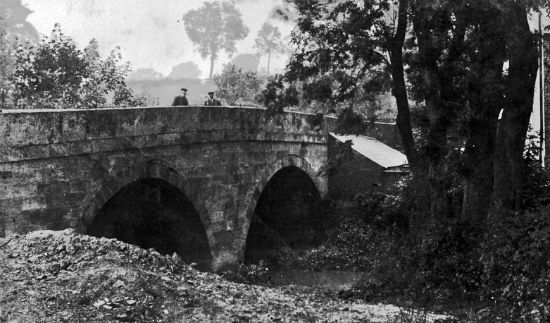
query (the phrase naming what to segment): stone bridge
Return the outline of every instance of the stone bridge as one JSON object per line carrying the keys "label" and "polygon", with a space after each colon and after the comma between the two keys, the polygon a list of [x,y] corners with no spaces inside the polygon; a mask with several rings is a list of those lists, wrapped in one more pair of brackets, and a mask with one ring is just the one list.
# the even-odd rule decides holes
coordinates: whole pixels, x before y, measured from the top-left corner
{"label": "stone bridge", "polygon": [[[261,239],[271,232],[253,229],[249,236],[249,227],[267,223],[288,241],[314,240],[318,229],[308,214],[328,192],[328,178],[325,169],[328,159],[328,133],[334,120],[308,114],[287,112],[273,115],[263,109],[216,107],[150,107],[144,108],[85,110],[4,110],[0,118],[0,237],[40,229],[54,229],[75,228],[78,232],[116,238],[166,253],[177,252],[215,269],[244,260],[248,239]],[[275,215],[266,214],[273,208],[279,209]],[[296,216],[296,204],[303,210]]]}

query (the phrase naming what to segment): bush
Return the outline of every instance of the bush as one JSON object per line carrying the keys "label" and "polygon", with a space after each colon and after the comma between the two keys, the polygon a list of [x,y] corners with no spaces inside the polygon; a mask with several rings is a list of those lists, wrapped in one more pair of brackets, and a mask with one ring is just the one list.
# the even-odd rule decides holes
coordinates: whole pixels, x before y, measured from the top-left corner
{"label": "bush", "polygon": [[431,298],[435,302],[457,299],[471,299],[482,285],[483,268],[479,260],[479,242],[482,235],[480,228],[464,223],[444,226],[434,229],[421,238],[420,243],[417,247],[417,257],[420,259],[412,286]]}
{"label": "bush", "polygon": [[375,260],[383,254],[384,256],[390,253],[393,246],[390,239],[387,238],[388,232],[380,232],[371,227],[360,224],[358,219],[346,219],[330,236],[327,242],[321,246],[307,251],[295,258],[293,266],[314,271],[326,270],[369,271],[373,269]]}
{"label": "bush", "polygon": [[228,105],[235,105],[239,102],[249,104],[254,104],[255,97],[259,94],[262,81],[258,77],[256,72],[243,72],[243,70],[232,64],[227,64],[224,68],[221,75],[214,76],[214,80],[218,89],[217,96],[226,101]]}
{"label": "bush", "polygon": [[492,304],[494,308],[494,315],[500,317],[511,319],[523,319],[536,315],[546,321],[550,318],[550,220],[549,212],[550,208],[546,207],[536,211],[531,211],[523,214],[513,213],[507,214],[498,221],[489,222],[488,232],[485,240],[481,246],[485,283],[481,296],[483,300]]}
{"label": "bush", "polygon": [[550,179],[547,169],[543,168],[539,160],[540,147],[538,142],[535,142],[535,138],[531,135],[528,139],[529,141],[525,148],[523,163],[523,177],[524,179],[521,194],[521,210],[535,210],[541,206],[541,204],[548,204],[549,187]]}
{"label": "bush", "polygon": [[407,231],[408,223],[407,201],[401,197],[380,193],[371,193],[356,195],[356,206],[347,214],[331,205],[330,201],[325,201],[324,212],[318,216],[323,223],[325,230],[328,234],[327,240],[318,247],[302,251],[281,250],[278,257],[285,268],[298,268],[310,270],[330,270],[363,271],[369,272],[375,269],[378,264],[395,262],[401,251],[398,245],[402,243],[401,239],[407,239],[401,235]]}
{"label": "bush", "polygon": [[[384,250],[384,246],[391,245],[396,247],[387,250],[389,262],[381,262],[372,257],[372,266],[367,279],[360,282],[354,289],[354,295],[368,300],[379,299],[425,307],[443,306],[463,315],[467,304],[473,308],[467,315],[468,320],[500,321],[549,321],[550,314],[550,208],[546,207],[537,211],[509,214],[482,227],[460,223],[439,227],[420,235],[416,233],[405,240],[402,236],[388,236],[368,247]],[[393,243],[384,239],[394,239]]]}
{"label": "bush", "polygon": [[304,250],[279,249],[277,255],[278,262],[276,267],[287,269],[299,269],[315,271],[336,270],[360,272],[364,272],[380,281],[385,280],[385,275],[389,273],[401,282],[405,266],[401,266],[401,259],[412,251],[408,248],[414,244],[408,242],[409,236],[405,235],[408,219],[407,200],[401,197],[379,193],[372,194],[359,194],[356,198],[356,206],[346,212],[336,208],[330,199],[326,201],[319,218],[328,234],[327,240],[317,247]]}
{"label": "bush", "polygon": [[[404,194],[400,195],[387,194],[383,193],[373,192],[366,194],[360,194],[356,195],[356,199],[359,204],[361,210],[360,213],[364,222],[377,228],[383,231],[389,228],[398,229],[403,232],[408,232],[411,212],[414,208],[414,202]],[[405,193],[407,189],[406,184],[401,186]]]}

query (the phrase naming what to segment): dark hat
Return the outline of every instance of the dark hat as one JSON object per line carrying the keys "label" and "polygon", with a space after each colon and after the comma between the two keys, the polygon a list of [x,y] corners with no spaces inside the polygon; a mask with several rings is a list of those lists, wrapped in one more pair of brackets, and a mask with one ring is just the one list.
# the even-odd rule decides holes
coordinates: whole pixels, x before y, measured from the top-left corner
{"label": "dark hat", "polygon": [[183,91],[187,92],[188,91],[187,88],[181,88],[181,91]]}
{"label": "dark hat", "polygon": [[208,92],[209,95],[212,94],[216,93],[213,91],[212,92]]}

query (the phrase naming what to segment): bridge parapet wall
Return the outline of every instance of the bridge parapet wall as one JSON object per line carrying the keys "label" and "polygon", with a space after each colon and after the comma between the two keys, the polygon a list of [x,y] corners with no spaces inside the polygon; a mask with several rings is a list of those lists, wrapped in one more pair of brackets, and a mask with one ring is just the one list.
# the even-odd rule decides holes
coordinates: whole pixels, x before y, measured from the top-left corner
{"label": "bridge parapet wall", "polygon": [[185,107],[152,107],[146,108],[104,109],[90,110],[4,110],[0,118],[0,163],[34,159],[52,158],[71,155],[96,153],[115,150],[152,147],[167,145],[238,140],[326,143],[327,122],[314,115],[288,112],[283,114],[270,115],[267,110],[255,108]]}

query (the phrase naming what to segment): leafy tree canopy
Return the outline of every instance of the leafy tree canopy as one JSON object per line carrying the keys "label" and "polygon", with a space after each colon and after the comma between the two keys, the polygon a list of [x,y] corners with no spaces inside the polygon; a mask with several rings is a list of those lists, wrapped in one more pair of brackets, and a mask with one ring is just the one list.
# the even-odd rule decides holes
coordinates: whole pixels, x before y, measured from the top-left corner
{"label": "leafy tree canopy", "polygon": [[205,2],[201,8],[188,11],[183,17],[185,28],[188,35],[191,40],[196,46],[203,58],[210,57],[211,65],[209,78],[212,78],[213,66],[221,51],[224,51],[230,54],[234,53],[236,41],[244,39],[248,33],[248,29],[244,24],[241,15],[232,2]]}
{"label": "leafy tree canopy", "polygon": [[35,27],[27,21],[27,17],[33,12],[22,4],[21,0],[2,0],[0,3],[0,19],[5,24],[8,35],[12,38],[16,37],[26,41],[37,42],[39,37]]}
{"label": "leafy tree canopy", "polygon": [[[379,92],[387,91],[387,86],[381,85],[387,84],[388,70],[379,67],[387,60],[382,50],[387,47],[387,36],[391,31],[391,27],[387,25],[384,18],[390,8],[389,1],[380,1],[368,0],[363,4],[351,1],[346,1],[322,5],[316,1],[306,1],[298,0],[293,2],[300,14],[297,19],[297,29],[292,35],[292,42],[298,50],[292,57],[287,70],[287,76],[290,80],[305,79],[327,75],[334,79],[335,90],[334,99],[340,101],[354,98],[358,89],[358,85],[363,85],[369,89],[375,89]],[[370,83],[366,80],[362,83],[358,83],[357,79],[363,79],[367,74],[372,75],[372,79],[377,81],[381,86]]]}
{"label": "leafy tree canopy", "polygon": [[[118,50],[113,50],[105,60],[101,59],[98,50],[98,44],[96,40],[92,40],[84,50],[78,50],[73,40],[62,33],[59,25],[56,24],[50,36],[43,38],[37,47],[19,46],[16,53],[16,65],[12,81],[14,85],[13,95],[15,104],[19,108],[100,108],[108,106],[137,106],[145,104],[142,98],[136,97],[126,85],[125,80],[129,70],[128,63],[120,65],[122,58]],[[112,98],[111,103],[107,98]]]}
{"label": "leafy tree canopy", "polygon": [[275,19],[277,19],[286,22],[293,22],[297,19],[298,13],[295,7],[289,2],[283,2],[282,4],[278,4],[274,6],[271,10],[270,18]]}
{"label": "leafy tree canopy", "polygon": [[288,83],[283,75],[277,74],[268,79],[265,89],[262,90],[259,96],[258,101],[271,111],[275,113],[282,113],[284,107],[297,106],[300,102],[299,93],[295,83]]}
{"label": "leafy tree canopy", "polygon": [[227,101],[228,105],[235,105],[239,103],[244,104],[250,104],[254,101],[260,90],[261,81],[255,72],[245,72],[240,68],[232,64],[227,64],[224,68],[223,72],[219,75],[214,77],[214,80],[218,88],[217,93],[218,97]]}
{"label": "leafy tree canopy", "polygon": [[258,55],[261,56],[267,55],[268,57],[267,72],[269,75],[269,71],[271,56],[279,53],[283,53],[286,51],[286,47],[281,38],[281,34],[278,27],[272,25],[264,22],[255,40],[255,46],[258,51]]}

